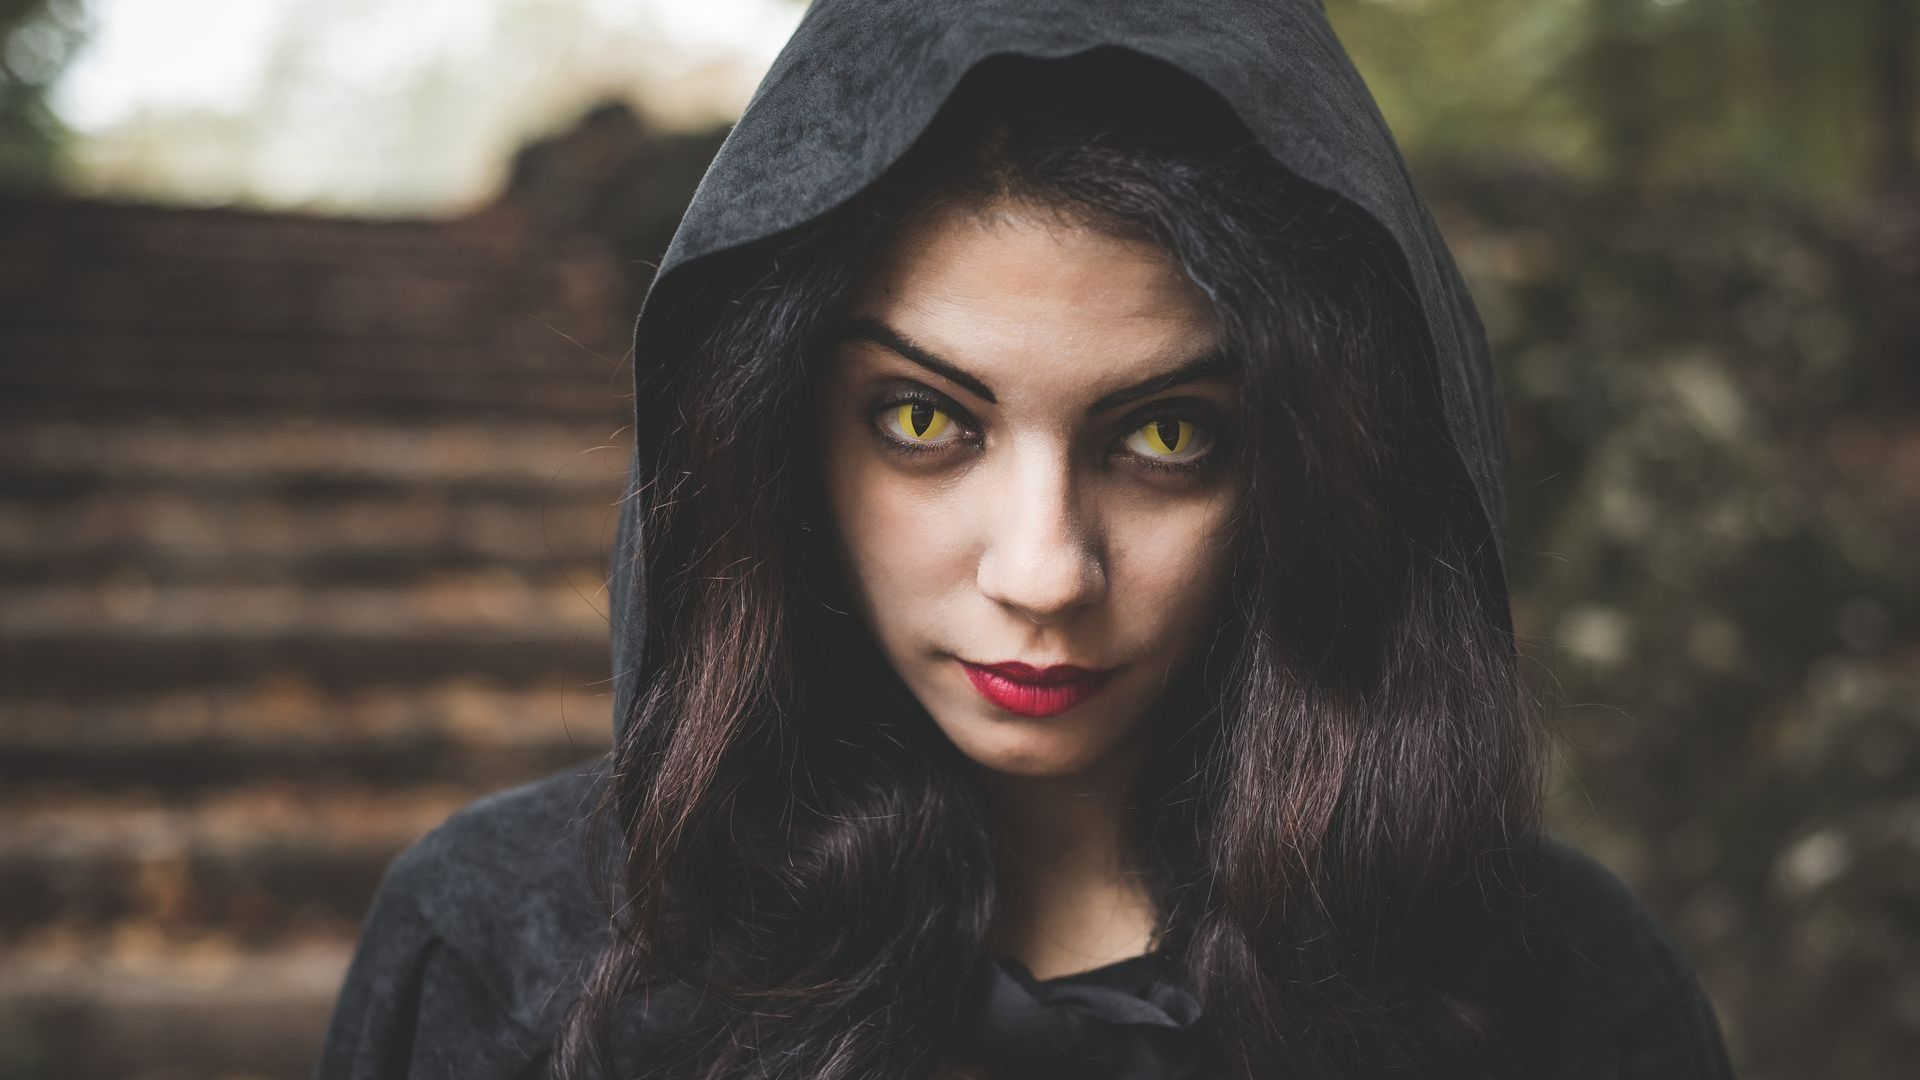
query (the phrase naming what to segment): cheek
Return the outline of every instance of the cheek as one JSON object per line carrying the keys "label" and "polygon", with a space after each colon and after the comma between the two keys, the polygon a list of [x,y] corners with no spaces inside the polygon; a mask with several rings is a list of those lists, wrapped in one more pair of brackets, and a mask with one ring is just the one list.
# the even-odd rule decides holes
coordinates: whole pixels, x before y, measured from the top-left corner
{"label": "cheek", "polygon": [[894,636],[889,630],[913,621],[918,613],[932,610],[937,598],[964,580],[965,561],[951,503],[955,496],[873,460],[849,454],[834,465],[828,488],[846,571],[868,620],[884,640]]}
{"label": "cheek", "polygon": [[1142,637],[1152,636],[1167,646],[1184,646],[1205,626],[1226,586],[1229,566],[1228,518],[1225,506],[1214,501],[1196,500],[1194,504],[1131,516],[1117,521],[1110,548],[1116,569],[1114,602],[1119,619],[1133,624],[1128,631]]}

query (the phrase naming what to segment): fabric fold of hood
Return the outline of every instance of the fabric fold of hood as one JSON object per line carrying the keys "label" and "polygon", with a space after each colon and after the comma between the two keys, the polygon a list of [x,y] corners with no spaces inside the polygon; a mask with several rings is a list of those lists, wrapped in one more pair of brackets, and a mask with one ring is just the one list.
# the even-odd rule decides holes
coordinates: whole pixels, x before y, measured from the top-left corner
{"label": "fabric fold of hood", "polygon": [[1477,494],[1477,510],[1496,549],[1501,605],[1506,606],[1502,530],[1510,465],[1504,411],[1484,329],[1456,266],[1378,108],[1315,0],[816,0],[766,76],[701,181],[646,296],[634,333],[636,447],[616,539],[610,588],[616,731],[625,723],[640,684],[648,619],[638,491],[652,473],[648,435],[664,429],[668,404],[649,392],[661,365],[675,363],[665,330],[717,257],[789,231],[848,201],[905,154],[967,72],[991,57],[1057,59],[1103,48],[1122,49],[1177,68],[1213,91],[1284,169],[1371,217],[1391,243],[1422,310],[1450,442]]}

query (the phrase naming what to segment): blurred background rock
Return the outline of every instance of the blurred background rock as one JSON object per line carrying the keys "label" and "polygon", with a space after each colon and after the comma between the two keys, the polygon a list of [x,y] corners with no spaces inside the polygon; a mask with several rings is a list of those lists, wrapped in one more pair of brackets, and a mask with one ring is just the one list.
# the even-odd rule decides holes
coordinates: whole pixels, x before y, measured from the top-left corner
{"label": "blurred background rock", "polygon": [[[790,0],[248,0],[0,0],[0,864],[0,1078],[304,1076],[372,886],[390,855],[467,799],[601,751],[608,731],[602,573],[625,456],[626,329],[652,266],[717,140],[804,7]],[[1920,15],[1903,0],[1326,0],[1329,11],[1407,151],[1472,285],[1503,368],[1515,437],[1515,612],[1556,744],[1554,827],[1626,876],[1699,962],[1744,1077],[1898,1077],[1920,1057]]]}

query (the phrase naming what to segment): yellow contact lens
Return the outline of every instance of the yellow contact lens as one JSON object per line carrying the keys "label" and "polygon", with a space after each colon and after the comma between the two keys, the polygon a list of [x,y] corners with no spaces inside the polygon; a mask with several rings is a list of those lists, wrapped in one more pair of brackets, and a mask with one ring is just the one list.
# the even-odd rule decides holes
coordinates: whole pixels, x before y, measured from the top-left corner
{"label": "yellow contact lens", "polygon": [[[1189,421],[1183,420],[1164,419],[1151,422],[1142,428],[1148,448],[1158,453],[1176,456],[1189,449],[1193,441],[1194,425]],[[1169,435],[1173,442],[1169,446]]]}
{"label": "yellow contact lens", "polygon": [[944,431],[952,423],[945,412],[924,403],[905,403],[898,406],[897,417],[902,431],[913,438],[920,440],[930,440]]}

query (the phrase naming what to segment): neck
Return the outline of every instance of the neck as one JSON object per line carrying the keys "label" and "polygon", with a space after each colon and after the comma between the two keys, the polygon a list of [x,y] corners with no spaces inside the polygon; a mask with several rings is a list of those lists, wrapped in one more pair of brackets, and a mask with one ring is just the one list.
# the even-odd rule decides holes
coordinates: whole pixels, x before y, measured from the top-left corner
{"label": "neck", "polygon": [[1144,877],[1134,864],[1127,841],[1128,806],[1140,759],[1139,754],[1122,752],[1108,765],[1070,777],[1024,777],[992,773],[989,783],[1000,840],[998,899],[989,945],[997,952],[1013,955],[1040,979],[1086,970],[1149,950],[1159,923]]}

